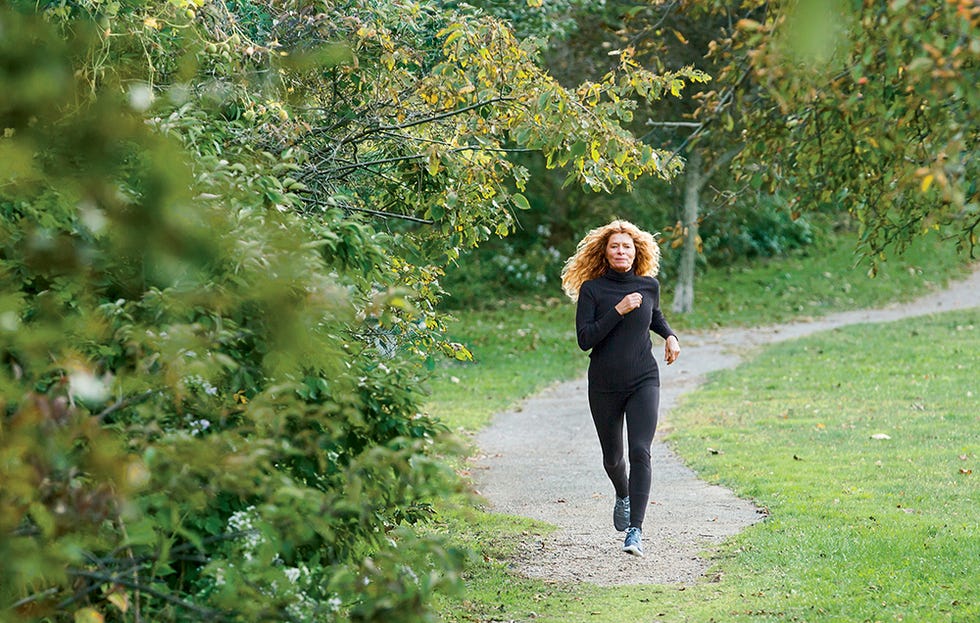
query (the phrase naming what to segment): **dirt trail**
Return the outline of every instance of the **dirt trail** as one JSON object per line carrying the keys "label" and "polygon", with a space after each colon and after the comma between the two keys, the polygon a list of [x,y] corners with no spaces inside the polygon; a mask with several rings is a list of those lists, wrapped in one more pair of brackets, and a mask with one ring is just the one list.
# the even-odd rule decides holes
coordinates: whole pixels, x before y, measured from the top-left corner
{"label": "dirt trail", "polygon": [[525,401],[518,409],[496,415],[492,423],[476,437],[480,453],[473,461],[473,482],[494,512],[517,515],[546,521],[559,527],[552,535],[528,535],[512,565],[521,574],[550,581],[575,581],[606,585],[694,583],[711,564],[711,553],[726,539],[763,518],[756,507],[722,487],[707,484],[681,462],[661,441],[661,432],[670,427],[670,411],[680,396],[697,388],[711,371],[734,367],[762,346],[852,324],[884,322],[939,312],[980,307],[980,265],[971,276],[913,302],[877,309],[841,313],[809,321],[749,329],[730,329],[682,335],[682,356],[673,366],[663,366],[661,347],[654,347],[662,368],[661,425],[652,448],[653,484],[643,535],[645,557],[637,558],[620,552],[622,536],[611,527],[612,489],[601,467],[601,457],[587,405],[585,378],[559,384]]}

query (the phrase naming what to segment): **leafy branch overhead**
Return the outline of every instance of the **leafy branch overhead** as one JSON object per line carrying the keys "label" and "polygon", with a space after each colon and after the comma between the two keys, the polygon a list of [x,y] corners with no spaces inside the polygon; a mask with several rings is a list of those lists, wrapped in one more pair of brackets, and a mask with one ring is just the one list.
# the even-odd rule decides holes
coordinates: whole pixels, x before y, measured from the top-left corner
{"label": "leafy branch overhead", "polygon": [[[296,145],[305,156],[296,177],[298,191],[310,206],[339,205],[349,210],[438,225],[431,231],[445,241],[449,257],[491,235],[506,235],[514,225],[512,211],[529,207],[522,193],[529,173],[508,157],[511,153],[529,150],[543,152],[549,165],[567,167],[569,184],[577,182],[593,190],[610,190],[648,174],[669,178],[681,168],[681,162],[667,163],[667,152],[640,143],[619,124],[631,120],[636,97],[655,99],[671,94],[678,97],[686,82],[707,80],[706,74],[690,68],[657,76],[643,69],[624,51],[619,68],[600,81],[569,90],[558,83],[536,64],[533,49],[515,39],[510,30],[496,20],[447,15],[425,7],[392,15],[392,8],[382,4],[339,19],[334,14],[288,20],[289,33],[272,32],[267,42],[286,92],[273,94],[288,100],[289,122],[282,127],[280,145]],[[317,39],[344,42],[347,51],[324,54],[302,48]],[[329,66],[296,62],[295,58],[336,58]]]}
{"label": "leafy branch overhead", "polygon": [[774,198],[796,217],[812,212],[849,215],[860,228],[860,252],[874,263],[885,250],[902,251],[911,240],[935,230],[964,251],[976,254],[980,223],[980,197],[977,186],[978,64],[980,53],[980,6],[971,0],[952,0],[940,2],[821,0],[680,0],[660,3],[608,2],[607,11],[621,20],[615,32],[624,45],[634,45],[641,63],[660,72],[692,63],[709,71],[714,80],[685,99],[660,101],[647,112],[651,129],[645,138],[684,154],[698,150],[706,172],[714,173],[715,204],[746,209]]}

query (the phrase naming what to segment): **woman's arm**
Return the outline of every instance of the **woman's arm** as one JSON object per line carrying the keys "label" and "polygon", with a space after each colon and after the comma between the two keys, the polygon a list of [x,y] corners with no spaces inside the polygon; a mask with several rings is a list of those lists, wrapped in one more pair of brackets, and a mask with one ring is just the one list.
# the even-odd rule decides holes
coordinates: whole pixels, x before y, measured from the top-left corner
{"label": "woman's arm", "polygon": [[651,318],[650,329],[665,339],[665,360],[668,365],[674,362],[680,354],[679,340],[667,321],[659,305],[660,298],[659,283],[655,281],[654,293],[655,291],[654,305]]}
{"label": "woman's arm", "polygon": [[599,313],[594,295],[587,284],[583,284],[579,297],[576,312],[576,329],[578,345],[584,351],[590,350],[605,338],[609,333],[622,319],[622,315],[614,308],[597,317]]}

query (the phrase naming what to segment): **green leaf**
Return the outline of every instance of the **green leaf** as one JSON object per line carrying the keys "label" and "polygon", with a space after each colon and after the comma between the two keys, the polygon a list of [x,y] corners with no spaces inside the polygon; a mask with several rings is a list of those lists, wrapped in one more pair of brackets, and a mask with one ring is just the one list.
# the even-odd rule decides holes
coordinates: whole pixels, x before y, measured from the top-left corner
{"label": "green leaf", "polygon": [[531,207],[526,197],[522,194],[518,193],[511,194],[511,199],[514,204],[518,209],[523,210],[530,210]]}

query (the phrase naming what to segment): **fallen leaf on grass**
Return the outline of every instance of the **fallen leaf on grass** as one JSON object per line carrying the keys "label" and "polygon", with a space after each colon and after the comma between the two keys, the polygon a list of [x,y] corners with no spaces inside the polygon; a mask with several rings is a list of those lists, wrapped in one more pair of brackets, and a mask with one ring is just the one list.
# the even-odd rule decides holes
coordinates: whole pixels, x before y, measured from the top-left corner
{"label": "fallen leaf on grass", "polygon": [[889,435],[882,433],[871,434],[871,438],[877,440],[890,440],[891,438]]}
{"label": "fallen leaf on grass", "polygon": [[972,469],[960,468],[959,473],[964,475],[968,475],[972,474]]}
{"label": "fallen leaf on grass", "polygon": [[707,451],[709,454],[718,455],[723,454],[723,451],[721,450],[709,447],[708,449],[707,447]]}

